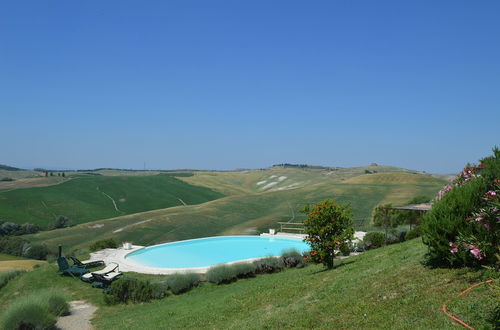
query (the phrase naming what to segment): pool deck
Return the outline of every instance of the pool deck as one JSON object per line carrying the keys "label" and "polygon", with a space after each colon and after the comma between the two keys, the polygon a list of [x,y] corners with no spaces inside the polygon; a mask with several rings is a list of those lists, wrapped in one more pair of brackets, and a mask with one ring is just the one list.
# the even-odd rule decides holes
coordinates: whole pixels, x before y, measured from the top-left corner
{"label": "pool deck", "polygon": [[[137,250],[144,248],[144,246],[132,245],[130,249],[124,249],[123,247],[115,249],[110,248],[91,253],[90,260],[103,260],[106,265],[110,263],[115,263],[119,265],[119,271],[124,272],[133,272],[147,274],[167,275],[177,273],[206,273],[210,267],[184,268],[160,268],[148,267],[135,263],[130,260],[125,258],[126,255]],[[299,239],[301,240],[305,238],[306,234],[296,234],[279,232],[273,235],[266,233],[261,234],[260,236],[269,237],[278,237]],[[253,259],[241,260],[235,262],[227,263],[225,264],[230,264],[247,262],[251,262],[262,258],[251,258]],[[365,233],[363,232],[356,232],[355,236],[358,240],[363,237]]]}

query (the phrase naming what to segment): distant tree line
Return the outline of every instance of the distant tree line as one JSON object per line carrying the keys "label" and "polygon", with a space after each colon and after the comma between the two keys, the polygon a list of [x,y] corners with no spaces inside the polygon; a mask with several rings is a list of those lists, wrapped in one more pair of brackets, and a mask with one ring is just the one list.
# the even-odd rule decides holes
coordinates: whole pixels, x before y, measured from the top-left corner
{"label": "distant tree line", "polygon": [[53,254],[48,247],[44,244],[34,244],[20,237],[13,237],[5,236],[0,238],[0,253],[9,254],[9,255],[18,256],[34,259],[45,260],[49,254]]}
{"label": "distant tree line", "polygon": [[8,177],[4,177],[0,179],[0,181],[8,182],[13,181],[15,181],[15,179]]}
{"label": "distant tree line", "polygon": [[[42,229],[38,225],[30,223],[19,224],[10,222],[0,221],[0,236],[18,236],[28,234],[33,234],[38,232]],[[57,219],[50,223],[47,227],[48,230],[58,229],[68,227],[74,223],[71,220],[64,216],[59,216]]]}
{"label": "distant tree line", "polygon": [[276,167],[293,168],[299,168],[318,169],[336,170],[339,168],[333,167],[329,167],[313,165],[303,164],[299,164],[281,163],[283,164],[278,164],[272,165],[272,167]]}

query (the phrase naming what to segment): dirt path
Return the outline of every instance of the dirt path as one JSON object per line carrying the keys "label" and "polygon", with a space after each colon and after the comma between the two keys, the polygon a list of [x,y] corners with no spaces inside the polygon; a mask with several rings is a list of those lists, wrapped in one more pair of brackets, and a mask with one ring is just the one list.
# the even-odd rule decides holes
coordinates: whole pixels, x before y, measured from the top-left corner
{"label": "dirt path", "polygon": [[[101,192],[102,194],[109,198],[112,202],[116,211],[121,213],[121,211],[119,210],[115,201],[111,196],[102,191]],[[100,190],[99,188],[98,186],[98,190]]]}
{"label": "dirt path", "polygon": [[58,329],[65,330],[89,330],[93,329],[93,328],[90,322],[97,307],[87,302],[82,300],[76,301],[70,301],[70,314],[59,318],[56,325]]}

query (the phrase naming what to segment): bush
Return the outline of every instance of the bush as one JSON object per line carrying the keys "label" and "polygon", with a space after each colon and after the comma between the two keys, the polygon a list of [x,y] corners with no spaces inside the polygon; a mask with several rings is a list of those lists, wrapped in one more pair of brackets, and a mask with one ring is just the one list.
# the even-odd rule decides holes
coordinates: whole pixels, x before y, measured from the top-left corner
{"label": "bush", "polygon": [[238,279],[239,278],[246,278],[253,277],[255,276],[256,266],[252,263],[242,262],[244,263],[239,263],[231,265],[230,267],[232,267]]}
{"label": "bush", "polygon": [[493,148],[494,155],[483,159],[479,166],[467,165],[456,178],[451,185],[447,185],[440,191],[432,208],[425,216],[422,226],[422,240],[428,247],[427,260],[428,264],[443,266],[472,266],[478,267],[482,265],[492,264],[496,262],[495,254],[499,253],[498,243],[500,239],[500,223],[498,219],[500,215],[500,149]]}
{"label": "bush", "polygon": [[167,296],[168,287],[167,283],[163,282],[155,282],[157,283],[152,283],[153,289],[153,294],[152,299],[161,299]]}
{"label": "bush", "polygon": [[422,235],[422,231],[420,226],[419,226],[415,228],[414,228],[408,232],[407,232],[405,236],[405,240],[410,240],[421,236]]}
{"label": "bush", "polygon": [[23,329],[51,329],[55,326],[56,322],[55,316],[48,312],[46,307],[38,301],[31,301],[27,299],[19,299],[8,306],[2,314],[1,324],[1,328],[6,330]]}
{"label": "bush", "polygon": [[109,239],[105,239],[97,241],[91,244],[89,248],[92,252],[108,248],[117,248],[118,246],[118,244],[114,239],[110,238]]}
{"label": "bush", "polygon": [[3,253],[16,256],[23,256],[23,251],[29,247],[30,247],[30,243],[26,240],[19,237],[10,237],[4,236],[6,237],[0,237],[0,253]]}
{"label": "bush", "polygon": [[1,324],[3,329],[52,329],[57,321],[55,317],[67,314],[69,310],[69,305],[64,295],[54,289],[46,289],[27,296],[20,297],[11,304],[7,308],[2,315]]}
{"label": "bush", "polygon": [[15,181],[15,179],[8,177],[4,177],[0,179],[0,181],[8,182]]}
{"label": "bush", "polygon": [[208,282],[219,284],[229,283],[236,280],[237,276],[236,270],[234,267],[226,265],[215,266],[210,268],[205,275]]}
{"label": "bush", "polygon": [[296,250],[294,249],[289,249],[291,250],[286,250],[282,252],[282,254],[280,258],[281,259],[281,263],[287,268],[301,268],[305,266],[305,261],[303,255]]}
{"label": "bush", "polygon": [[26,271],[22,270],[16,270],[12,271],[3,273],[0,273],[0,289],[4,287],[9,281],[18,276],[24,273],[26,273]]}
{"label": "bush", "polygon": [[368,232],[364,237],[363,241],[365,245],[365,249],[369,249],[378,248],[384,245],[385,241],[386,238],[384,233],[380,232]]}
{"label": "bush", "polygon": [[197,286],[200,282],[200,278],[199,274],[191,273],[185,274],[174,274],[168,276],[166,282],[172,293],[177,294],[183,293],[188,291],[192,288]]}
{"label": "bush", "polygon": [[284,268],[284,264],[281,262],[280,258],[274,257],[267,257],[254,261],[253,263],[256,267],[256,273],[273,273],[279,271]]}
{"label": "bush", "polygon": [[35,244],[33,245],[32,245],[25,251],[24,256],[28,258],[40,260],[45,260],[50,253],[49,249],[46,245],[42,244]]}
{"label": "bush", "polygon": [[123,278],[112,283],[106,296],[105,297],[105,302],[108,304],[114,304],[119,302],[124,303],[128,303],[129,300],[135,303],[140,302],[149,302],[154,296],[154,291],[155,287],[148,281],[140,280],[132,278]]}

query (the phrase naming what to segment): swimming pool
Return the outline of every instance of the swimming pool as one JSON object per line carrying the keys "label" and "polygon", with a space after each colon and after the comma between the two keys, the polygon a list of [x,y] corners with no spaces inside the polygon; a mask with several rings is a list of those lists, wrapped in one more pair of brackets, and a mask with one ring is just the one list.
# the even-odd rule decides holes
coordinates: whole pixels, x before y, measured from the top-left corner
{"label": "swimming pool", "polygon": [[309,250],[309,245],[299,239],[275,237],[253,236],[220,236],[174,242],[157,245],[140,249],[130,253],[125,256],[127,262],[147,267],[176,269],[197,268],[209,267],[214,265],[239,261],[270,256],[280,256],[283,250],[294,249],[302,253]]}

